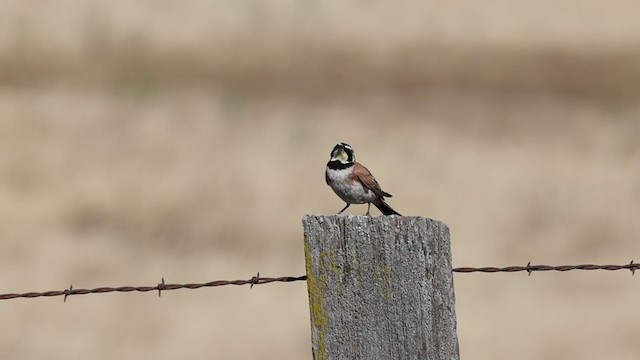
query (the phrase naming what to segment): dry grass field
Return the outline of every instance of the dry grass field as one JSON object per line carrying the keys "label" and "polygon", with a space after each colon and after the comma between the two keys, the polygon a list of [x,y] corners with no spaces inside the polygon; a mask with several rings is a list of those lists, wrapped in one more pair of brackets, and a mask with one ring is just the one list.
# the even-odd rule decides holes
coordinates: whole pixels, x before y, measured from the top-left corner
{"label": "dry grass field", "polygon": [[[337,141],[349,142],[392,197],[390,204],[403,214],[427,216],[446,222],[451,227],[454,266],[596,263],[640,262],[640,117],[640,4],[636,1],[473,1],[443,2],[271,1],[103,1],[57,0],[48,2],[3,0],[0,9],[0,293],[127,285],[155,285],[163,277],[173,283],[249,278],[259,270],[262,276],[301,275],[304,271],[301,217],[307,213],[335,213],[344,205],[324,183],[324,167],[331,149]],[[112,294],[16,300],[0,302],[0,359],[311,359],[306,284],[300,283],[231,287],[142,294]],[[640,344],[637,339],[639,279],[625,271],[518,274],[456,274],[454,278],[460,350],[462,359],[638,359]],[[365,206],[354,206],[349,214],[365,213]]]}

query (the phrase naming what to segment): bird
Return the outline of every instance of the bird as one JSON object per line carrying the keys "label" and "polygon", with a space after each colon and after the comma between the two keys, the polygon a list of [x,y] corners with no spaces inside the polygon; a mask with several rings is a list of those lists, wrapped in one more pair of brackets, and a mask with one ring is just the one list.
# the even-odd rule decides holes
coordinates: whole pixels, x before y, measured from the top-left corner
{"label": "bird", "polygon": [[379,184],[375,178],[367,168],[355,160],[355,154],[353,148],[347,144],[342,142],[335,145],[330,155],[330,159],[327,164],[325,174],[325,181],[341,199],[346,202],[346,206],[338,213],[338,215],[345,211],[351,204],[368,204],[366,216],[370,216],[370,207],[372,203],[381,211],[383,215],[401,215],[389,206],[385,201],[384,197],[392,197],[392,195],[382,190]]}

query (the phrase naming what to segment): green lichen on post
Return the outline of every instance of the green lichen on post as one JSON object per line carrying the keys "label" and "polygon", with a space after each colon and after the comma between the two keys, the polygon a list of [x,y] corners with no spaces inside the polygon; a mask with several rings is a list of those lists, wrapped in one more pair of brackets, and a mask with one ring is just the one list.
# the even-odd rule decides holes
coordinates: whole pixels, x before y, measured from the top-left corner
{"label": "green lichen on post", "polygon": [[326,360],[325,349],[324,334],[327,322],[326,314],[324,310],[322,302],[321,289],[326,287],[326,278],[317,278],[311,267],[311,257],[307,243],[307,239],[305,234],[305,240],[304,244],[306,267],[308,292],[309,298],[311,321],[313,326],[316,331],[317,341],[317,350],[314,354],[314,358],[317,360]]}
{"label": "green lichen on post", "polygon": [[[342,285],[343,274],[342,269],[338,265],[338,261],[336,261],[336,250],[331,250],[329,251],[324,251],[320,253],[320,273],[327,274],[324,267],[325,263],[328,267],[327,270],[331,272],[332,276],[331,276],[337,283],[337,287],[338,295],[342,296]],[[326,287],[326,278],[324,284]]]}

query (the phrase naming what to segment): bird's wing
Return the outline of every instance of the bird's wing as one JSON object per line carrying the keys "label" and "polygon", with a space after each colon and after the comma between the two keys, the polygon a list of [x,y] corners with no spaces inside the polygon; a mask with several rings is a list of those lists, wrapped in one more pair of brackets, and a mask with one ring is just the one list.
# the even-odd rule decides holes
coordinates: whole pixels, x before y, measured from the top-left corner
{"label": "bird's wing", "polygon": [[371,190],[377,196],[381,198],[385,196],[391,196],[391,195],[383,191],[375,178],[368,169],[359,163],[354,163],[354,169],[352,175],[357,177],[357,178],[365,188]]}

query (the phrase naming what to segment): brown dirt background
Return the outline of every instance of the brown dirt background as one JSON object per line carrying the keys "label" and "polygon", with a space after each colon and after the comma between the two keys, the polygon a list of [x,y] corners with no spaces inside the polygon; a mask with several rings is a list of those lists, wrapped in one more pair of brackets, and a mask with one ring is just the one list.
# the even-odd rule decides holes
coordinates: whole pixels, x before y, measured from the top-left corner
{"label": "brown dirt background", "polygon": [[[389,201],[402,214],[427,216],[444,221],[451,227],[454,266],[596,263],[640,262],[640,52],[639,1],[470,0],[426,3],[369,1],[141,1],[0,1],[0,293],[86,287],[155,284],[162,278],[177,283],[266,276],[301,275],[304,271],[301,217],[307,213],[333,213],[344,206],[324,183],[324,167],[333,144],[346,141],[394,198]],[[113,294],[19,300],[0,302],[0,357],[4,359],[177,359],[311,359],[306,284],[300,282],[253,287],[232,287],[145,294]],[[463,359],[637,359],[640,353],[637,336],[639,280],[625,271],[518,274],[455,274],[459,348]],[[365,213],[361,206],[349,209],[350,214]]]}

